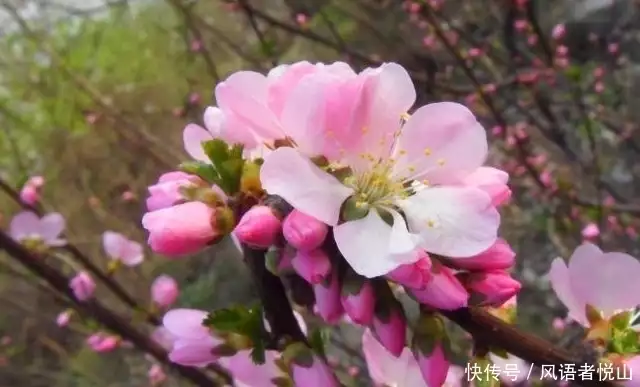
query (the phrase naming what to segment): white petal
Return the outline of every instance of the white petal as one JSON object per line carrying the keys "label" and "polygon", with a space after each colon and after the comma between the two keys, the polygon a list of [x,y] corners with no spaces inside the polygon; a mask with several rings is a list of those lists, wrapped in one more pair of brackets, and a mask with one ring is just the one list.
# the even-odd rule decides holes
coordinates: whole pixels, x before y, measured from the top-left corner
{"label": "white petal", "polygon": [[284,147],[276,150],[267,156],[261,168],[260,175],[262,186],[269,194],[280,196],[295,208],[304,213],[330,225],[334,225],[338,223],[341,207],[344,201],[352,194],[353,190],[345,186],[333,176],[323,171],[293,148]]}
{"label": "white petal", "polygon": [[410,231],[420,234],[422,247],[429,252],[454,258],[468,257],[481,253],[494,244],[497,238],[497,231],[500,221],[499,214],[491,202],[491,198],[484,192],[476,188],[456,187],[436,187],[423,190],[399,203],[407,219]]}
{"label": "white petal", "polygon": [[353,269],[359,274],[369,278],[377,277],[388,273],[403,264],[411,263],[419,257],[413,253],[413,249],[406,251],[411,244],[409,234],[403,221],[399,224],[395,221],[393,227],[384,222],[376,210],[372,210],[364,218],[344,223],[334,227],[334,237],[339,250]]}

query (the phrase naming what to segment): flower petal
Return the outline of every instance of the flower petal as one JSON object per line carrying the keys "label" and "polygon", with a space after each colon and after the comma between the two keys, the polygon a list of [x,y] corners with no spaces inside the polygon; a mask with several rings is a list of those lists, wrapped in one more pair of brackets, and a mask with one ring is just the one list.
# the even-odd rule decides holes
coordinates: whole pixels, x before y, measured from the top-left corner
{"label": "flower petal", "polygon": [[399,176],[410,177],[418,180],[427,179],[430,184],[444,183],[455,178],[462,178],[482,165],[486,158],[488,147],[485,130],[477,120],[471,111],[461,104],[449,102],[443,102],[426,105],[418,109],[411,117],[403,127],[394,150],[397,162],[393,172]]}
{"label": "flower petal", "polygon": [[216,138],[221,136],[222,128],[224,120],[224,114],[220,108],[213,106],[208,106],[205,110],[203,116],[203,120],[206,130],[210,133],[212,137]]}
{"label": "flower petal", "polygon": [[572,289],[569,274],[569,270],[564,261],[560,258],[556,258],[552,263],[548,276],[552,288],[561,302],[567,307],[569,315],[577,322],[583,325],[587,325],[587,320],[585,314],[585,302],[576,298]]}
{"label": "flower petal", "polygon": [[262,186],[267,192],[273,195],[279,195],[296,209],[329,225],[334,225],[338,222],[342,203],[352,194],[353,190],[345,186],[334,177],[326,173],[302,156],[294,148],[282,147],[267,155],[261,169],[260,175]]}
{"label": "flower petal", "polygon": [[[399,224],[395,221],[393,227],[384,222],[376,210],[371,210],[365,218],[347,222],[334,227],[334,237],[339,250],[353,269],[359,274],[369,278],[377,277],[388,273],[403,264],[413,263],[419,259],[419,255],[414,253],[413,249],[405,251],[409,247],[411,238],[403,221]],[[402,228],[407,234],[402,235]]]}
{"label": "flower petal", "polygon": [[209,158],[206,155],[202,147],[202,143],[213,139],[212,135],[208,131],[196,124],[188,124],[183,131],[183,142],[185,150],[190,156],[196,160],[204,162],[210,162]]}
{"label": "flower petal", "polygon": [[52,241],[57,239],[63,231],[65,227],[65,220],[63,216],[59,213],[51,213],[44,216],[40,219],[40,234],[45,241]]}
{"label": "flower petal", "polygon": [[130,266],[135,266],[143,262],[144,258],[144,252],[143,248],[141,244],[135,241],[127,240],[123,247],[120,259],[125,265]]}
{"label": "flower petal", "polygon": [[458,187],[435,187],[423,189],[413,196],[398,203],[404,211],[411,232],[420,234],[422,247],[429,252],[454,258],[470,257],[486,250],[494,244],[497,239],[497,232],[500,221],[500,215],[491,202],[491,198],[484,192],[476,188]]}
{"label": "flower petal", "polygon": [[258,137],[273,139],[283,138],[284,135],[274,114],[267,106],[268,98],[268,85],[267,78],[263,75],[259,73],[251,71],[241,71],[233,74],[216,86],[215,94],[218,105],[225,112],[233,112],[237,117],[241,121],[251,128]]}
{"label": "flower petal", "polygon": [[11,221],[10,226],[10,234],[14,239],[19,240],[31,234],[39,234],[40,220],[36,214],[32,212],[27,211],[23,211],[14,216]]}
{"label": "flower petal", "polygon": [[607,316],[620,309],[629,309],[640,305],[640,287],[638,281],[640,277],[640,263],[633,257],[627,254],[614,252],[608,253],[597,253],[598,249],[593,245],[588,244],[578,248],[571,258],[568,265],[571,284],[577,297],[583,298],[585,302],[593,306]]}
{"label": "flower petal", "polygon": [[109,257],[113,259],[117,259],[121,258],[123,245],[126,243],[126,238],[122,235],[118,233],[111,231],[105,231],[103,234],[103,247],[105,252]]}
{"label": "flower petal", "polygon": [[250,350],[241,350],[236,354],[228,358],[222,358],[222,364],[233,376],[237,386],[258,387],[269,387],[273,386],[272,379],[281,375],[281,372],[275,362],[278,357],[277,351],[267,350],[265,353],[265,363],[261,365],[255,364],[251,358]]}
{"label": "flower petal", "polygon": [[[417,387],[426,386],[420,373],[417,363],[413,357],[409,348],[405,348],[400,357],[396,357],[383,347],[375,338],[369,329],[365,329],[362,339],[362,350],[365,357],[370,376],[375,383],[382,385],[394,385],[412,387]],[[405,384],[408,380],[413,381],[419,381],[423,384]]]}
{"label": "flower petal", "polygon": [[211,336],[209,330],[204,326],[202,324],[207,315],[207,313],[203,311],[194,309],[173,309],[166,313],[163,318],[163,326],[173,335],[180,339],[202,339]]}
{"label": "flower petal", "polygon": [[169,354],[169,361],[186,366],[199,367],[203,367],[217,360],[219,358],[211,353],[212,351],[218,343],[215,339],[208,337],[209,338],[191,339],[182,339],[175,342],[173,347]]}

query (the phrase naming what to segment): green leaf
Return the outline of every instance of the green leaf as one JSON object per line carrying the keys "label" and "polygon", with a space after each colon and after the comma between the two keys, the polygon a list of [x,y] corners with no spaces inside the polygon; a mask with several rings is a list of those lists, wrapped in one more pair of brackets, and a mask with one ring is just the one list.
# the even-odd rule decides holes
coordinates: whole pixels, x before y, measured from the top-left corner
{"label": "green leaf", "polygon": [[314,351],[322,356],[326,356],[325,347],[325,343],[327,342],[330,332],[325,329],[319,328],[314,330],[309,337],[310,344]]}
{"label": "green leaf", "polygon": [[230,308],[220,309],[210,313],[202,324],[217,331],[222,332],[228,332],[243,333],[239,331],[249,318],[249,312],[245,309],[241,307],[232,307]]}
{"label": "green leaf", "polygon": [[202,147],[204,152],[211,161],[214,166],[218,167],[222,163],[229,160],[229,145],[221,139],[214,139],[202,143]]}
{"label": "green leaf", "polygon": [[218,184],[220,179],[219,175],[211,164],[206,163],[197,161],[189,161],[180,164],[179,169],[184,172],[195,175],[210,183]]}

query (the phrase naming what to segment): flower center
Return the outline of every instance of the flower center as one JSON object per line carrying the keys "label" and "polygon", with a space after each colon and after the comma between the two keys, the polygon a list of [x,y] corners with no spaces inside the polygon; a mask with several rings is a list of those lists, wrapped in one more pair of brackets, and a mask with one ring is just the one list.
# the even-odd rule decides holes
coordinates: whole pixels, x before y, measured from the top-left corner
{"label": "flower center", "polygon": [[374,207],[390,207],[399,199],[405,198],[409,196],[409,191],[404,182],[393,178],[392,174],[393,160],[386,160],[374,163],[365,171],[359,171],[344,179],[344,184],[354,189],[357,203]]}

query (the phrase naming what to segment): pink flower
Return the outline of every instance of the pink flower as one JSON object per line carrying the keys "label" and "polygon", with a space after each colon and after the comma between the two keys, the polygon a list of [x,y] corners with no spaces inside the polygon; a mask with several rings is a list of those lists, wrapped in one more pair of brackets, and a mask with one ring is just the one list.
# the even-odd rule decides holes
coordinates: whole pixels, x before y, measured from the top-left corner
{"label": "pink flower", "polygon": [[90,275],[86,272],[83,271],[75,275],[70,281],[69,285],[73,292],[76,298],[81,301],[85,301],[92,297],[94,292],[96,288],[96,284]]}
{"label": "pink flower", "polygon": [[597,237],[600,235],[600,231],[598,226],[597,224],[592,222],[592,223],[587,224],[583,229],[581,233],[584,239],[592,239]]}
{"label": "pink flower", "polygon": [[195,39],[193,41],[192,39],[190,46],[190,50],[194,52],[198,52],[201,51],[203,46],[202,41]]}
{"label": "pink flower", "polygon": [[491,197],[493,206],[498,206],[507,202],[511,196],[511,191],[507,184],[509,177],[508,173],[498,169],[489,167],[481,167],[465,177],[462,181],[464,185],[481,189]]}
{"label": "pink flower", "polygon": [[430,306],[434,308],[452,310],[467,306],[469,295],[467,291],[454,274],[452,270],[447,267],[438,264],[432,268],[432,276],[430,281],[421,289],[412,289],[408,291],[422,304]]}
{"label": "pink flower", "polygon": [[36,241],[48,246],[61,246],[66,244],[66,240],[59,238],[65,227],[65,220],[61,214],[57,213],[51,213],[39,218],[35,213],[24,211],[14,216],[10,223],[9,232],[12,238],[19,242]]}
{"label": "pink flower", "polygon": [[330,277],[328,287],[321,283],[315,284],[313,286],[315,296],[317,313],[328,323],[336,323],[342,316],[344,311],[341,303],[340,294],[340,286],[337,273],[333,272]]}
{"label": "pink flower", "polygon": [[445,382],[449,373],[450,362],[447,358],[441,343],[437,342],[434,346],[431,353],[424,353],[421,351],[416,351],[415,354],[416,360],[424,381],[430,386],[442,386]]}
{"label": "pink flower", "polygon": [[409,348],[404,347],[399,357],[392,354],[375,339],[370,330],[365,329],[362,339],[362,347],[370,377],[378,385],[383,385],[409,387],[428,387],[424,381],[417,363]]}
{"label": "pink flower", "polygon": [[235,386],[240,387],[271,387],[275,384],[271,381],[275,378],[283,376],[283,371],[277,366],[276,361],[280,358],[280,354],[276,351],[266,350],[265,363],[260,365],[254,363],[251,358],[250,354],[251,350],[242,350],[233,356],[220,359],[219,363],[229,371],[234,377]]}
{"label": "pink flower", "polygon": [[173,304],[176,300],[179,294],[179,290],[177,282],[171,277],[167,275],[162,275],[157,277],[154,281],[151,286],[151,293],[153,301],[161,308],[165,308]]}
{"label": "pink flower", "polygon": [[152,340],[153,340],[161,346],[167,350],[170,351],[174,344],[177,339],[178,338],[165,328],[162,325],[154,330],[150,336]]}
{"label": "pink flower", "polygon": [[558,24],[553,28],[552,33],[552,38],[556,40],[560,40],[561,39],[565,36],[566,32],[566,28],[565,28],[564,24]]}
{"label": "pink flower", "polygon": [[109,352],[117,348],[120,343],[120,337],[112,335],[101,332],[98,332],[88,337],[86,342],[90,347],[93,351],[101,353],[105,352]]}
{"label": "pink flower", "polygon": [[307,251],[315,249],[321,245],[325,239],[328,233],[328,226],[314,218],[294,209],[284,220],[282,229],[284,237],[289,244],[298,250]]}
{"label": "pink flower", "polygon": [[162,383],[167,379],[167,375],[164,372],[162,368],[159,364],[153,364],[150,368],[148,372],[148,376],[149,382],[152,386],[156,386]]}
{"label": "pink flower", "polygon": [[163,318],[163,325],[175,338],[174,344],[169,354],[170,361],[185,366],[203,367],[217,360],[218,356],[213,353],[214,348],[223,342],[216,338],[211,333],[208,328],[202,325],[204,320],[207,316],[207,312],[191,309],[174,309],[165,314]]}
{"label": "pink flower", "polygon": [[[189,124],[184,128],[183,135],[183,142],[185,150],[193,159],[200,161],[209,163],[210,161],[202,146],[203,143],[218,138],[227,142],[242,144],[251,148],[256,146],[257,142],[253,133],[238,123],[234,123],[232,115],[223,113],[219,108],[210,106],[205,109],[204,116],[204,128],[196,124]],[[227,129],[228,125],[231,128]]]}
{"label": "pink flower", "polygon": [[134,241],[130,240],[123,235],[112,231],[107,231],[103,233],[103,247],[105,252],[111,259],[119,261],[128,266],[132,267],[138,265],[144,261],[144,254],[142,245]]}
{"label": "pink flower", "polygon": [[67,326],[71,318],[72,311],[70,310],[66,310],[60,313],[59,313],[56,319],[56,323],[58,327],[63,327]]}
{"label": "pink flower", "polygon": [[248,210],[242,217],[235,228],[233,233],[240,242],[256,248],[261,248],[266,249],[274,243],[282,228],[281,220],[273,211],[269,206],[255,206]]}
{"label": "pink flower", "polygon": [[405,347],[406,339],[406,321],[404,316],[399,308],[391,305],[386,305],[387,310],[376,310],[371,327],[373,335],[384,348],[391,354],[396,357],[400,357]]}
{"label": "pink flower", "polygon": [[473,297],[479,297],[480,304],[490,306],[497,307],[503,304],[508,300],[515,296],[521,289],[521,284],[510,276],[506,271],[499,270],[490,271],[470,274],[464,277],[464,284]]}
{"label": "pink flower", "polygon": [[318,284],[324,280],[331,272],[331,263],[327,254],[322,249],[317,249],[312,251],[304,252],[298,251],[291,261],[293,269],[304,279],[311,284]]}
{"label": "pink flower", "polygon": [[417,254],[420,254],[421,258],[416,262],[412,264],[405,264],[400,266],[387,274],[387,278],[399,284],[412,289],[424,289],[431,279],[432,277],[431,271],[432,263],[428,255],[422,251],[418,251]]}
{"label": "pink flower", "polygon": [[369,282],[367,281],[361,284],[359,289],[355,291],[351,291],[347,286],[347,282],[343,283],[342,294],[341,299],[343,307],[350,319],[355,323],[362,325],[367,325],[372,321],[375,307],[375,296],[373,288]]}
{"label": "pink flower", "polygon": [[195,176],[179,171],[175,171],[166,173],[160,176],[157,183],[148,187],[149,196],[146,200],[146,203],[148,211],[153,211],[164,208],[170,207],[184,200],[184,198],[180,191],[181,188],[195,185],[199,179]]}
{"label": "pink flower", "polygon": [[304,26],[306,25],[308,21],[308,17],[304,14],[300,13],[296,15],[296,21],[300,26]]}
{"label": "pink flower", "polygon": [[[286,100],[295,108],[296,127],[302,137],[292,136],[297,147],[281,147],[266,155],[261,171],[262,186],[268,193],[281,196],[296,209],[334,227],[334,237],[341,253],[358,274],[371,278],[386,274],[402,264],[413,263],[418,259],[413,251],[419,246],[432,253],[455,258],[469,257],[488,249],[496,241],[499,215],[488,193],[475,187],[459,186],[458,182],[483,165],[487,152],[486,132],[470,111],[462,105],[448,102],[431,104],[420,108],[400,127],[397,118],[403,117],[415,102],[415,89],[407,72],[398,64],[388,63],[378,68],[365,70],[356,76],[352,88],[341,89],[339,95],[324,91],[315,82],[321,82],[322,75],[305,76],[294,91],[295,101]],[[353,174],[340,180],[311,162],[307,157],[321,155],[342,165],[351,167]],[[352,198],[345,206],[360,210],[349,216],[341,213],[346,200]],[[391,226],[382,219],[383,215],[394,219]],[[243,107],[255,117],[262,117],[256,111]],[[331,130],[336,127],[344,128],[338,133]],[[321,110],[328,105],[336,110]],[[406,223],[400,214],[400,209],[406,217]],[[341,215],[346,222],[338,224]]]}
{"label": "pink flower", "polygon": [[305,360],[304,362],[295,360],[291,365],[291,376],[295,386],[314,387],[337,387],[340,385],[331,370],[325,362],[318,357],[312,354],[305,354],[312,357],[310,366]]}
{"label": "pink flower", "polygon": [[504,239],[498,239],[495,244],[485,251],[473,257],[461,260],[456,260],[455,263],[456,267],[468,270],[479,270],[483,271],[492,270],[498,270],[507,269],[513,266],[515,262],[515,253]]}
{"label": "pink flower", "polygon": [[217,237],[215,210],[201,202],[189,202],[146,213],[142,219],[142,226],[150,232],[148,242],[153,251],[172,257],[175,257],[197,252]]}
{"label": "pink flower", "polygon": [[560,300],[569,309],[569,316],[584,326],[589,326],[586,316],[586,306],[590,305],[602,314],[605,319],[622,310],[627,310],[640,305],[640,288],[637,281],[640,276],[640,263],[632,256],[622,253],[614,252],[604,253],[596,246],[590,243],[584,243],[575,250],[567,266],[560,257],[553,261],[548,275],[553,289]]}
{"label": "pink flower", "polygon": [[22,188],[20,192],[20,199],[25,203],[29,205],[35,205],[40,199],[40,190],[44,184],[44,178],[40,176],[34,176],[29,178]]}

